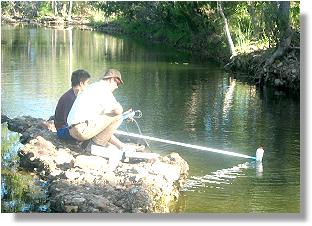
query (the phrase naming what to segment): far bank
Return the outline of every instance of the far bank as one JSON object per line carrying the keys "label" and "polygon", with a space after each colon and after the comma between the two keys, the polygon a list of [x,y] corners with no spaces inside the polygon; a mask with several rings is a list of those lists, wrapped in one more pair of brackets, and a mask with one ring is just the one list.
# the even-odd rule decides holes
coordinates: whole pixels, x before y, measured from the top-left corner
{"label": "far bank", "polygon": [[199,32],[197,36],[193,36],[192,39],[187,39],[180,33],[181,38],[170,38],[173,34],[171,30],[166,34],[162,33],[161,35],[151,29],[142,29],[142,25],[130,23],[126,24],[124,21],[114,22],[91,22],[87,19],[77,17],[70,20],[59,16],[47,16],[39,18],[28,19],[24,17],[6,16],[2,16],[1,22],[13,24],[17,23],[34,24],[40,26],[54,27],[58,29],[65,29],[69,26],[76,26],[82,29],[86,29],[93,30],[113,35],[120,35],[142,40],[174,48],[180,51],[186,52],[200,59],[204,62],[212,60],[219,63],[224,66],[226,70],[232,73],[239,73],[247,74],[249,82],[257,85],[261,88],[264,86],[270,86],[277,90],[289,93],[300,94],[300,32],[293,32],[290,44],[285,50],[282,55],[277,58],[269,65],[264,67],[265,63],[276,51],[277,47],[265,48],[261,48],[254,43],[242,49],[237,49],[238,54],[232,58],[228,47],[224,45],[224,37],[221,37],[215,33],[208,36],[205,31]]}

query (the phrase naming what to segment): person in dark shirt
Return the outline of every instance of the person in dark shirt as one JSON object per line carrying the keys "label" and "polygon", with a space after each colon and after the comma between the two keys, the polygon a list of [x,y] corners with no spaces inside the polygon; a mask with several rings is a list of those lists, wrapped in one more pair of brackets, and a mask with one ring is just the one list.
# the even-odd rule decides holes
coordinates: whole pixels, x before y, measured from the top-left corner
{"label": "person in dark shirt", "polygon": [[83,91],[88,84],[91,76],[90,75],[87,71],[80,69],[78,69],[72,73],[71,80],[71,82],[72,88],[62,95],[57,104],[55,111],[54,120],[54,124],[56,128],[57,132],[57,136],[61,139],[68,140],[73,140],[75,139],[70,136],[67,122],[67,118],[73,104],[78,94]]}

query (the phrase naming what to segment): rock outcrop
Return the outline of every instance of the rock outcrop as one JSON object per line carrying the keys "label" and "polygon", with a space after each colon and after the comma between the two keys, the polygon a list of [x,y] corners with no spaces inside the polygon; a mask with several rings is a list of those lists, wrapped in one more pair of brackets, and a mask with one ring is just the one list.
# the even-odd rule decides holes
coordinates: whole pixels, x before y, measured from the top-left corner
{"label": "rock outcrop", "polygon": [[[109,170],[109,163],[108,159],[98,156],[92,155],[84,150],[81,143],[75,142],[70,143],[59,140],[56,136],[56,132],[52,121],[25,116],[11,119],[1,115],[2,123],[7,122],[9,130],[21,133],[21,142],[25,145],[19,150],[20,162],[20,166],[25,169],[36,173],[49,182],[49,195],[51,212],[86,212],[131,213],[150,213],[159,212],[163,213],[170,212],[170,207],[174,201],[178,199],[181,187],[187,178],[189,168],[187,162],[176,153],[172,153],[166,156],[160,158],[155,162],[134,159],[126,163],[119,161],[117,168],[113,171]],[[139,151],[146,151],[141,147]]]}

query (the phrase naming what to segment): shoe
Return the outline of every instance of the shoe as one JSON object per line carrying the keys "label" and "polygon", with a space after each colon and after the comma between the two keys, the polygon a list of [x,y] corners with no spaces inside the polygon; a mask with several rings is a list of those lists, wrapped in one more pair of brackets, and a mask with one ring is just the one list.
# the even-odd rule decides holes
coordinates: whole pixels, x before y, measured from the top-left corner
{"label": "shoe", "polygon": [[82,145],[80,146],[83,147],[84,151],[88,153],[91,153],[93,149],[104,148],[104,149],[108,147],[107,146],[103,146],[96,144],[92,139],[88,139],[90,140],[83,141]]}
{"label": "shoe", "polygon": [[121,161],[124,162],[129,162],[129,156],[130,156],[137,151],[136,150],[134,147],[127,145],[125,146],[121,149],[122,153],[122,156]]}
{"label": "shoe", "polygon": [[135,148],[130,146],[131,147],[126,147],[122,149],[123,151],[123,157],[122,161],[125,162],[129,162],[131,158],[133,161],[133,159],[137,160],[150,162],[153,163],[159,160],[160,155],[157,153],[151,153],[141,152],[137,152]]}
{"label": "shoe", "polygon": [[119,151],[119,154],[118,152],[118,150],[115,154],[114,152],[112,156],[112,152],[111,155],[109,158],[107,171],[110,172],[116,171],[115,170],[119,164],[119,163],[122,159],[122,152]]}
{"label": "shoe", "polygon": [[107,172],[112,172],[116,169],[119,164],[119,162],[122,158],[123,152],[119,150],[113,150],[115,149],[109,146],[101,146],[96,144],[92,141],[90,141],[87,148],[87,149],[91,151],[89,152],[93,155],[105,158],[106,159],[108,159],[108,163]]}

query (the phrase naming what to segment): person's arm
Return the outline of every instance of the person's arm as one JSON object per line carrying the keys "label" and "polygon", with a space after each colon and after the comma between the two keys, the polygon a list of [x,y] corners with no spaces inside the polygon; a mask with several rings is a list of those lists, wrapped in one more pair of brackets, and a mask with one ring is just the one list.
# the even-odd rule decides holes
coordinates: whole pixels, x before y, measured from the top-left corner
{"label": "person's arm", "polygon": [[123,107],[118,103],[116,103],[113,108],[112,111],[113,114],[117,115],[121,115],[123,112]]}

